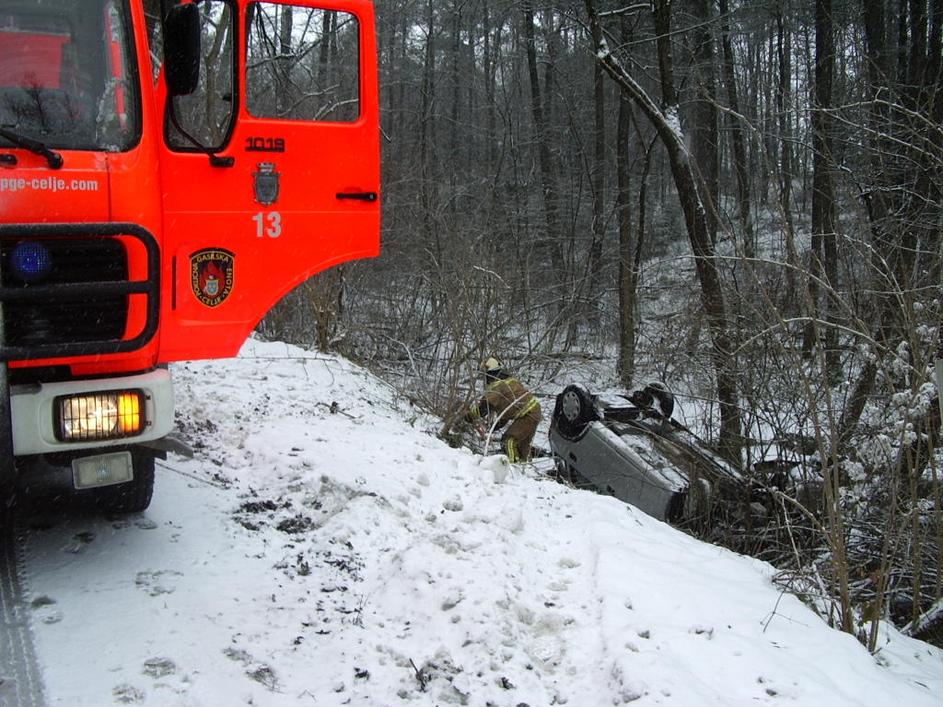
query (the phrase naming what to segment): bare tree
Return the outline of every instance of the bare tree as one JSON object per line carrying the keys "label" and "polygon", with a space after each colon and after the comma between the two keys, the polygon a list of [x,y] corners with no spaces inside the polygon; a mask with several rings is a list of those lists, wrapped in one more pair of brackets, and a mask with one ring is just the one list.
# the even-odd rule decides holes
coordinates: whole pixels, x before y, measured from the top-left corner
{"label": "bare tree", "polygon": [[737,195],[739,223],[742,234],[741,247],[743,253],[748,259],[755,256],[756,246],[751,214],[751,189],[747,161],[745,133],[735,71],[736,62],[731,36],[728,0],[720,0],[719,7],[721,18],[721,29],[723,60],[723,76],[730,112],[727,118],[730,128],[730,138],[737,185]]}
{"label": "bare tree", "polygon": [[739,461],[741,426],[732,340],[727,319],[725,299],[711,240],[708,213],[698,195],[697,178],[678,118],[678,103],[674,87],[673,68],[670,45],[670,18],[669,3],[664,0],[655,1],[653,17],[656,33],[662,93],[662,108],[648,95],[610,51],[604,38],[594,0],[586,0],[586,7],[594,34],[602,38],[595,48],[597,57],[610,75],[653,124],[665,148],[682,210],[701,288],[701,301],[707,316],[712,342],[712,356],[721,415],[720,448],[728,458]]}
{"label": "bare tree", "polygon": [[530,100],[535,134],[536,148],[538,153],[544,216],[546,227],[543,242],[549,246],[555,276],[558,287],[558,296],[561,308],[565,300],[568,284],[562,246],[562,234],[559,215],[559,198],[550,145],[545,103],[538,70],[536,43],[534,29],[534,13],[532,0],[524,0],[522,9],[523,17],[523,28],[530,88]]}

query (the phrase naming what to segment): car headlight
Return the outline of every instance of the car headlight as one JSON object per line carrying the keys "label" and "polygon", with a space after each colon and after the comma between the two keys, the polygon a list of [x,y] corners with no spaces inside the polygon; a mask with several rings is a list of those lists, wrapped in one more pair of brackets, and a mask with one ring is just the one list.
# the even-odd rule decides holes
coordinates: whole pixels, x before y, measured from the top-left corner
{"label": "car headlight", "polygon": [[57,440],[64,442],[118,439],[137,435],[142,432],[146,423],[144,409],[144,392],[139,390],[111,391],[63,396],[56,399],[54,407],[56,416],[55,425]]}

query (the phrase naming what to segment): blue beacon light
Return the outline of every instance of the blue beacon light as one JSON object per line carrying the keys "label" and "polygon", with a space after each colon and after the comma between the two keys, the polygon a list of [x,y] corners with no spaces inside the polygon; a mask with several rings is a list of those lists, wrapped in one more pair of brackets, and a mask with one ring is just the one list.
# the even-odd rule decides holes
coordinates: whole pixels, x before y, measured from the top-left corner
{"label": "blue beacon light", "polygon": [[41,243],[30,241],[25,241],[17,244],[13,249],[10,255],[10,263],[14,274],[20,279],[28,283],[39,279],[48,274],[52,266],[52,261],[48,248]]}

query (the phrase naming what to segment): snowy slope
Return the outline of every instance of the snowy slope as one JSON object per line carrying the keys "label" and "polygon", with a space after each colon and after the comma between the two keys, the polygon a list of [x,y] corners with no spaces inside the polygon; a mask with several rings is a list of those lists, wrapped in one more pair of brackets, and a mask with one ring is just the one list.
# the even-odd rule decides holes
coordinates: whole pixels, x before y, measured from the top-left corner
{"label": "snowy slope", "polygon": [[943,652],[892,633],[875,659],[850,637],[830,629],[796,599],[772,587],[770,566],[694,540],[612,499],[565,488],[525,468],[509,469],[499,457],[483,459],[445,446],[426,431],[435,425],[379,381],[344,360],[310,354],[286,345],[249,341],[239,359],[175,366],[180,427],[198,449],[195,460],[170,459],[160,468],[153,507],[142,516],[109,520],[78,512],[36,515],[30,520],[27,553],[35,635],[50,705],[391,705],[600,706],[633,702],[640,705],[940,705],[943,692]]}

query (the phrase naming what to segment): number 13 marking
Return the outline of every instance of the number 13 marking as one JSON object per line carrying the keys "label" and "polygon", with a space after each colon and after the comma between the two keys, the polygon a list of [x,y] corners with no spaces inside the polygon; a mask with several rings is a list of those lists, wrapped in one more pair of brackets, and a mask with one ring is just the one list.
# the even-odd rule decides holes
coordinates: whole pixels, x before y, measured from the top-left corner
{"label": "number 13 marking", "polygon": [[273,239],[278,238],[282,235],[282,218],[280,212],[260,212],[254,215],[252,218],[256,225],[256,234],[258,238],[262,238],[266,236]]}

